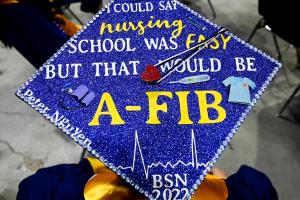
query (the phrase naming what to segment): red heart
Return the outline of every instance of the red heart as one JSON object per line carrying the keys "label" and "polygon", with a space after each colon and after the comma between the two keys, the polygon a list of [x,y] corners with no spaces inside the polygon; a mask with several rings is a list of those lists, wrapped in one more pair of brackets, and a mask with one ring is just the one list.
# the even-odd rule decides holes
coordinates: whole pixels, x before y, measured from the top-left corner
{"label": "red heart", "polygon": [[141,79],[146,82],[149,83],[157,81],[160,79],[161,79],[161,75],[159,70],[158,69],[158,68],[153,65],[147,65],[147,66],[145,70],[141,75]]}

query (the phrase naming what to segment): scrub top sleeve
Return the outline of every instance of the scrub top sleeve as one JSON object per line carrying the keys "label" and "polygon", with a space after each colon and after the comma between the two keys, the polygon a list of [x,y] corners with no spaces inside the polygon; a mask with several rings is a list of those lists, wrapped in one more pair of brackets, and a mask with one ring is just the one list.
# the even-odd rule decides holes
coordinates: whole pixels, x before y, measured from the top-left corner
{"label": "scrub top sleeve", "polygon": [[223,84],[227,87],[231,84],[232,80],[232,76],[228,77],[225,81],[224,79]]}
{"label": "scrub top sleeve", "polygon": [[256,84],[251,80],[247,78],[246,77],[246,81],[248,85],[249,85],[252,90],[254,90],[256,88]]}

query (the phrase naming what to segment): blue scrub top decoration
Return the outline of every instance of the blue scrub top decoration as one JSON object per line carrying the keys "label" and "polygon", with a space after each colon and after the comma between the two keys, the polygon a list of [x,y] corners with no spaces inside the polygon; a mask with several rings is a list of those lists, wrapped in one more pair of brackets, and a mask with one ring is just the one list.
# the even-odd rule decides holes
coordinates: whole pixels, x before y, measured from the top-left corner
{"label": "blue scrub top decoration", "polygon": [[279,63],[264,53],[222,28],[206,19],[199,14],[177,1],[171,0],[139,0],[115,0],[97,14],[26,82],[17,90],[17,95],[53,123],[72,139],[87,150],[149,199],[187,199],[192,195],[216,161],[271,81],[280,67]]}
{"label": "blue scrub top decoration", "polygon": [[251,100],[250,89],[254,90],[256,87],[255,83],[250,80],[251,79],[246,78],[234,77],[232,76],[223,81],[223,84],[228,87],[230,84],[230,92],[228,101],[234,103],[248,104],[249,105],[251,104]]}

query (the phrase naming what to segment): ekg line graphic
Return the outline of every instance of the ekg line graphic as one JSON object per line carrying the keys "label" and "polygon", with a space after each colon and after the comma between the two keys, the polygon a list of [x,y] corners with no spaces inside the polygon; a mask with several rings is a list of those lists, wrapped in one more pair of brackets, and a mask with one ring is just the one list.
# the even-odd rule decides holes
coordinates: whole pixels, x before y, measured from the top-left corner
{"label": "ekg line graphic", "polygon": [[150,169],[156,167],[161,167],[165,168],[169,167],[173,168],[173,169],[179,165],[182,165],[186,167],[191,166],[192,166],[196,169],[200,168],[198,167],[203,167],[207,168],[210,163],[210,161],[206,163],[200,163],[198,162],[197,149],[195,137],[193,128],[192,130],[191,128],[191,152],[192,158],[191,162],[186,163],[181,160],[179,160],[175,163],[173,165],[170,161],[166,163],[165,164],[161,162],[151,163],[150,165],[146,165],[144,160],[143,153],[141,148],[137,131],[135,133],[135,139],[134,152],[132,164],[133,165],[125,167],[123,166],[118,166],[117,168],[119,169],[126,170],[130,169],[133,173],[135,169],[135,168],[137,153],[139,153],[141,158],[142,163],[145,177],[148,179]]}

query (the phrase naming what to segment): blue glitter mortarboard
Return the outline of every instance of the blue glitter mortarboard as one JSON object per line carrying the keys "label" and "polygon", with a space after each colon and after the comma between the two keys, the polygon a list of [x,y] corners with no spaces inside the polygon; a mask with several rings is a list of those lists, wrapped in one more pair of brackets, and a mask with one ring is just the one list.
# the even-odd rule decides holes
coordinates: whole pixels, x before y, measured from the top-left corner
{"label": "blue glitter mortarboard", "polygon": [[[269,56],[229,32],[213,37],[221,28],[177,1],[164,1],[150,0],[146,1],[124,0],[116,0],[97,14],[26,82],[17,90],[17,95],[48,119],[65,133],[148,198],[153,199],[175,199],[188,199],[195,191],[227,145],[274,77],[281,65]],[[141,76],[145,71],[147,65],[150,72],[143,77],[150,78],[153,68],[163,75],[171,70],[173,72],[161,81],[154,84],[148,84],[141,80]],[[207,41],[195,55],[179,57],[162,64],[161,62],[195,46],[202,41]]]}

